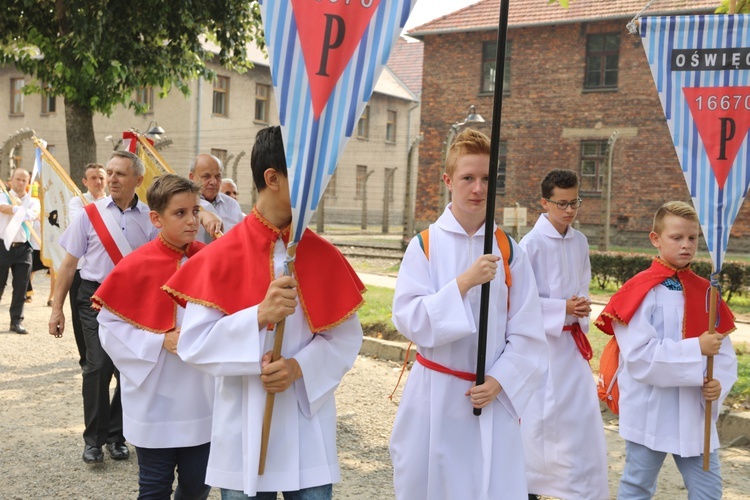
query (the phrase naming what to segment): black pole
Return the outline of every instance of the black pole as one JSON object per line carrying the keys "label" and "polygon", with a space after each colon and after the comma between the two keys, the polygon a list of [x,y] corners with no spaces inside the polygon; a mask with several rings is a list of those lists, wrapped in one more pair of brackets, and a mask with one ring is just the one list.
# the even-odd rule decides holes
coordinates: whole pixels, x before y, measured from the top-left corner
{"label": "black pole", "polygon": [[[497,43],[492,122],[490,157],[490,164],[487,199],[484,241],[484,254],[491,254],[493,249],[495,208],[499,148],[501,123],[505,54],[507,39],[509,0],[501,0]],[[476,386],[485,383],[485,372],[487,337],[489,304],[490,298],[490,281],[482,285],[481,294],[476,375]],[[481,409],[473,408],[474,415],[481,415]]]}

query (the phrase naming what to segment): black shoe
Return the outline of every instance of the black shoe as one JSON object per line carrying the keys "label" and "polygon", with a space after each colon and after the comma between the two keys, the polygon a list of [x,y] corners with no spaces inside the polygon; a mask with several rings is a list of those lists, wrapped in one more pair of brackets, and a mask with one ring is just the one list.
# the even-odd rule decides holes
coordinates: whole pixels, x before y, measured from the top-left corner
{"label": "black shoe", "polygon": [[130,455],[128,448],[124,442],[108,443],[107,445],[107,449],[111,458],[115,460],[124,460],[128,459]]}
{"label": "black shoe", "polygon": [[103,462],[103,454],[101,448],[94,446],[86,445],[85,449],[82,456],[84,463],[99,463]]}
{"label": "black shoe", "polygon": [[15,333],[25,335],[23,334],[28,334],[28,330],[20,323],[11,323],[10,327],[10,331]]}

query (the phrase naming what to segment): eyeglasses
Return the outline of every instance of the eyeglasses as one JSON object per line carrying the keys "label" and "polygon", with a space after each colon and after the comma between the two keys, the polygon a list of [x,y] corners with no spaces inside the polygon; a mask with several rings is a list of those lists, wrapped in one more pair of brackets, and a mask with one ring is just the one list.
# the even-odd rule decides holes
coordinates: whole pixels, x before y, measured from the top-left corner
{"label": "eyeglasses", "polygon": [[578,198],[574,201],[555,201],[547,198],[543,198],[547,201],[554,204],[561,210],[565,210],[569,207],[574,209],[578,209],[581,205],[583,200],[580,198]]}

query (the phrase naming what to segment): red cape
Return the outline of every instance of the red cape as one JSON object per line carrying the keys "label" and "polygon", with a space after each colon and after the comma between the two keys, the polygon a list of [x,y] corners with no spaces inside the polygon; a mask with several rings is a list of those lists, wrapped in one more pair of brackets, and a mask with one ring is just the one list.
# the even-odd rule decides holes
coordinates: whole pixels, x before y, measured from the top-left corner
{"label": "red cape", "polygon": [[206,245],[200,242],[195,241],[190,244],[185,252],[165,241],[160,232],[158,238],[140,247],[121,260],[92,296],[92,307],[99,309],[104,307],[122,319],[141,329],[155,333],[164,333],[176,328],[177,305],[165,291],[161,288],[180,266],[180,262],[185,255],[191,257]]}
{"label": "red cape", "polygon": [[[596,320],[595,325],[606,334],[614,335],[613,320],[624,325],[628,324],[650,290],[668,278],[675,277],[681,282],[685,299],[685,311],[682,329],[683,338],[695,338],[708,330],[709,318],[707,296],[707,292],[710,287],[709,281],[697,275],[688,267],[678,270],[662,260],[657,258],[652,263],[650,268],[639,273],[629,280],[611,297],[610,301]],[[734,330],[734,316],[724,301],[720,301],[718,305],[717,317],[720,321],[716,327],[716,333],[727,334]]]}
{"label": "red cape", "polygon": [[[274,277],[274,246],[279,237],[288,242],[289,228],[280,231],[253,209],[253,212],[226,234],[211,244],[208,249],[187,262],[167,283],[164,289],[171,294],[176,302],[184,306],[188,301],[217,309],[228,315],[259,304],[265,297],[269,285]],[[342,323],[353,314],[364,302],[362,295],[366,289],[349,263],[334,245],[307,229],[297,246],[295,262],[295,271],[299,301],[311,332],[318,333],[332,328]]]}

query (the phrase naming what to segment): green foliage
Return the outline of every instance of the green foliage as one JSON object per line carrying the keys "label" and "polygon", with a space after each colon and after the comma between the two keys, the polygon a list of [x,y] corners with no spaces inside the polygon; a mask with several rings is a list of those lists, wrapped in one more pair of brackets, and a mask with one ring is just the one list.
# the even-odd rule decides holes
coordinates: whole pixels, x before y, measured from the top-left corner
{"label": "green foliage", "polygon": [[374,286],[368,286],[365,296],[365,304],[359,309],[358,314],[360,321],[364,327],[376,324],[390,323],[391,319],[391,310],[393,301],[394,289]]}
{"label": "green foliage", "polygon": [[[598,289],[605,290],[612,285],[619,286],[639,272],[649,268],[654,255],[633,253],[591,251],[590,255],[592,275],[592,280]],[[724,299],[729,304],[733,297],[745,295],[750,285],[750,266],[747,262],[725,261],[719,277],[719,281]],[[691,265],[694,272],[709,280],[712,269],[711,261],[707,259],[695,259]]]}
{"label": "green foliage", "polygon": [[[214,56],[202,46],[202,40],[212,39],[218,47],[218,63],[239,69],[247,68],[246,44],[255,39],[262,45],[259,7],[257,1],[235,0],[156,0],[142,5],[122,0],[10,0],[4,3],[3,14],[0,18],[0,63],[15,65],[18,69],[44,83],[46,94],[64,96],[65,102],[93,111],[109,115],[119,103],[134,107],[133,91],[144,86],[162,87],[164,93],[175,87],[186,94],[189,81],[201,76],[211,79],[214,75],[205,67],[205,61]],[[24,90],[28,93],[40,92],[39,84],[31,84]]]}
{"label": "green foliage", "polygon": [[[750,13],[750,0],[737,0],[736,3],[737,9],[737,13],[741,14],[745,14]],[[730,0],[722,0],[721,4],[715,11],[715,13],[720,14],[729,14]]]}

